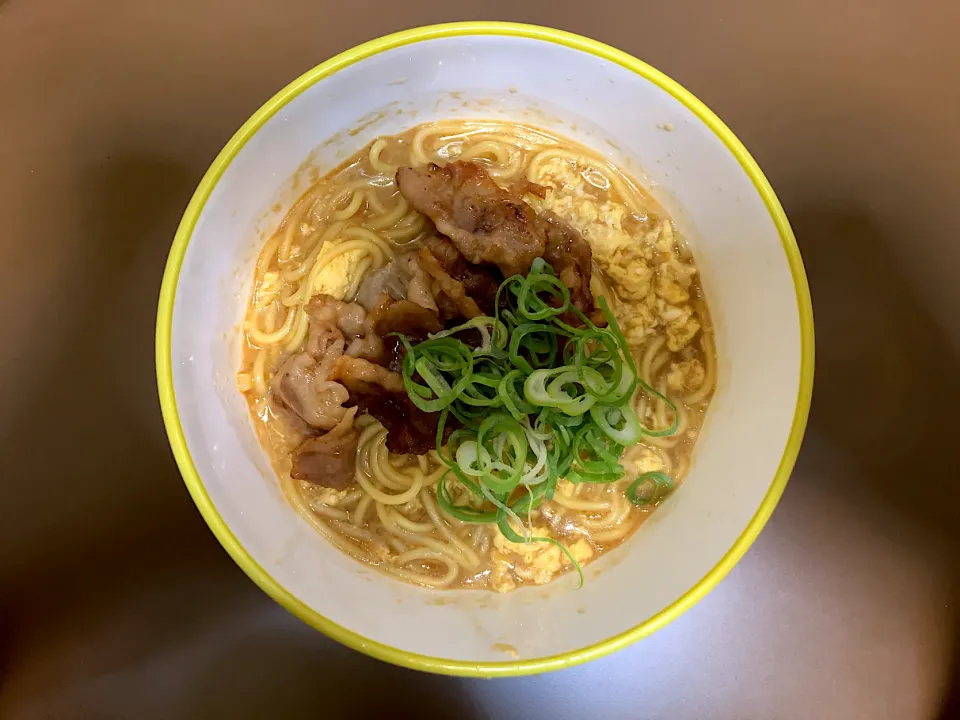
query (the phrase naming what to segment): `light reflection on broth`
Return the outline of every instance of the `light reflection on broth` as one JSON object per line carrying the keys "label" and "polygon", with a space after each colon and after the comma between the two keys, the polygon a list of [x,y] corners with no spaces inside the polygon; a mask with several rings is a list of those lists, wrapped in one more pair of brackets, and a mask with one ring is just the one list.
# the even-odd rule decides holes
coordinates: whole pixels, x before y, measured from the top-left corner
{"label": "light reflection on broth", "polygon": [[[399,192],[394,179],[398,167],[466,160],[482,165],[501,187],[512,187],[525,178],[549,189],[544,200],[528,193],[522,198],[537,211],[553,211],[581,232],[592,248],[594,263],[592,290],[609,300],[644,380],[676,403],[679,429],[672,437],[648,437],[623,453],[624,479],[606,484],[560,482],[555,497],[529,514],[534,533],[560,540],[583,565],[620,544],[635,531],[654,507],[637,508],[626,499],[625,488],[639,473],[662,471],[682,483],[716,380],[716,363],[709,316],[691,254],[664,209],[610,163],[580,145],[524,125],[496,122],[451,121],[421,125],[397,136],[379,138],[308,189],[293,206],[259,255],[244,330],[246,341],[237,384],[248,400],[258,433],[291,503],[317,531],[346,553],[397,578],[433,588],[480,588],[505,591],[524,584],[544,584],[572,568],[558,547],[544,543],[520,545],[508,542],[494,525],[468,524],[446,516],[438,506],[435,485],[444,471],[434,450],[423,456],[394,456],[385,449],[386,430],[370,416],[358,415],[357,483],[338,490],[291,478],[292,452],[306,439],[305,426],[291,418],[270,387],[277,370],[305,345],[310,325],[307,306],[317,294],[353,301],[365,276],[415,248],[435,229]],[[673,412],[666,402],[638,391],[634,405],[643,424],[664,428],[673,422]],[[480,504],[461,485],[447,481],[457,502]],[[337,422],[354,412],[338,408]]]}

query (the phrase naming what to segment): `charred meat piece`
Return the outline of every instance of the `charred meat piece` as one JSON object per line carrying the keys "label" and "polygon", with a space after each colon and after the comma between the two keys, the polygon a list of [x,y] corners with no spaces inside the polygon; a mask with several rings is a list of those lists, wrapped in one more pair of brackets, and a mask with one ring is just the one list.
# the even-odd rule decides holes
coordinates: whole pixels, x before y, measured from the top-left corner
{"label": "charred meat piece", "polygon": [[319,362],[311,353],[304,352],[290,357],[282,365],[272,380],[272,391],[284,406],[313,428],[329,431],[339,424],[347,411],[343,406],[348,397],[348,391],[342,384],[328,380],[328,375],[337,358],[329,355]]}
{"label": "charred meat piece", "polygon": [[547,187],[535,183],[524,177],[514,183],[510,188],[510,192],[519,198],[528,193],[534,195],[542,200],[546,198]]}
{"label": "charred meat piece", "polygon": [[359,432],[352,424],[356,411],[350,411],[334,429],[320,436],[307,439],[294,451],[291,477],[335,489],[343,489],[355,482],[355,466]]}
{"label": "charred meat piece", "polygon": [[371,392],[379,388],[391,393],[398,392],[405,392],[402,376],[398,373],[381,366],[360,358],[355,358],[345,355],[337,359],[330,373],[329,378],[342,384],[349,392],[352,397],[355,392]]}
{"label": "charred meat piece", "polygon": [[403,358],[405,354],[405,349],[400,339],[395,336],[388,336],[383,339],[385,351],[381,365],[394,372],[402,373],[403,365]]}
{"label": "charred meat piece", "polygon": [[456,276],[470,267],[466,260],[454,244],[448,238],[438,235],[432,235],[427,237],[423,241],[423,246],[427,248],[437,259],[444,270],[453,276]]}
{"label": "charred meat piece", "polygon": [[272,380],[272,390],[283,406],[314,429],[331,430],[343,419],[347,411],[344,405],[348,397],[348,389],[332,375],[339,363],[368,362],[359,358],[382,359],[384,353],[383,346],[363,308],[355,303],[343,303],[327,296],[318,296],[308,305],[309,328],[305,351],[292,356],[285,360]]}
{"label": "charred meat piece", "polygon": [[415,253],[408,253],[397,258],[394,263],[404,267],[410,278],[407,283],[405,299],[436,313],[438,309],[431,288],[430,278],[421,266]]}
{"label": "charred meat piece", "polygon": [[[436,437],[440,413],[428,413],[415,406],[405,392],[391,393],[380,390],[375,392],[361,392],[351,393],[350,402],[380,421],[387,430],[386,445],[390,452],[398,454],[413,454],[422,455],[436,448]],[[445,426],[444,441],[454,429],[449,421]]]}
{"label": "charred meat piece", "polygon": [[407,299],[425,308],[436,311],[437,307],[430,289],[430,280],[417,261],[416,252],[409,252],[400,255],[383,267],[367,275],[361,284],[357,296],[357,302],[368,310],[368,319],[378,312],[378,306],[382,304],[382,298],[386,297],[388,301]]}
{"label": "charred meat piece", "polygon": [[406,281],[396,261],[392,261],[386,265],[367,274],[359,286],[355,301],[366,309],[369,314],[375,312],[384,296],[390,300],[405,298],[406,288]]}
{"label": "charred meat piece", "polygon": [[[601,313],[596,310],[590,284],[592,273],[592,252],[588,243],[574,228],[552,213],[545,213],[540,217],[547,239],[544,260],[552,266],[558,277],[570,290],[571,301],[574,306],[596,323],[605,325],[605,321]],[[565,318],[569,323],[576,318]]]}
{"label": "charred meat piece", "polygon": [[393,303],[377,317],[376,329],[383,339],[384,356],[380,364],[392,371],[401,373],[404,349],[400,339],[394,333],[405,335],[413,342],[418,342],[427,338],[429,334],[442,330],[443,326],[437,313],[408,300],[401,300]]}
{"label": "charred meat piece", "polygon": [[465,291],[476,303],[485,315],[493,315],[496,293],[501,281],[499,277],[487,267],[471,265],[449,239],[439,236],[432,236],[424,240],[424,246],[436,257],[444,271],[452,278],[462,284]]}
{"label": "charred meat piece", "polygon": [[[442,320],[448,318],[452,310],[466,317],[472,317],[473,308],[463,297],[470,299],[486,314],[492,314],[499,280],[483,267],[484,263],[497,265],[505,276],[526,273],[535,258],[542,257],[552,265],[558,276],[570,290],[573,305],[595,322],[603,323],[602,314],[596,311],[590,285],[592,270],[591,247],[577,231],[553,213],[547,212],[538,216],[531,207],[519,199],[522,194],[531,193],[543,198],[547,189],[523,179],[509,192],[500,188],[480,165],[456,161],[444,167],[431,165],[424,169],[400,168],[396,174],[400,190],[416,209],[431,217],[439,231],[451,239],[436,237],[426,239],[419,255],[421,265],[434,279],[450,302],[438,296],[436,300]],[[437,260],[435,264],[423,255],[425,248]],[[577,318],[571,313],[565,320],[574,322]]]}
{"label": "charred meat piece", "polygon": [[376,322],[376,332],[381,336],[385,336],[390,333],[399,333],[418,340],[422,340],[430,333],[438,332],[444,328],[438,317],[437,313],[409,300],[399,300],[391,304],[383,311],[379,315]]}
{"label": "charred meat piece", "polygon": [[383,349],[379,336],[374,332],[373,324],[364,307],[357,303],[345,303],[325,295],[317,295],[307,307],[307,313],[310,320],[307,350],[318,357],[327,353],[327,344],[337,330],[346,347],[342,352],[348,355],[378,361],[382,355]]}
{"label": "charred meat piece", "polygon": [[421,455],[436,447],[436,434],[440,413],[427,413],[416,407],[408,397],[401,374],[404,349],[396,333],[405,335],[415,343],[444,328],[436,313],[408,300],[397,300],[377,312],[375,330],[382,337],[385,350],[381,365],[375,365],[361,359],[344,356],[338,359],[330,374],[349,389],[348,405],[355,405],[381,422],[388,431],[386,443],[388,450],[392,453]]}
{"label": "charred meat piece", "polygon": [[453,304],[458,314],[469,319],[483,314],[476,301],[468,295],[463,283],[453,278],[445,271],[437,258],[425,247],[419,250],[419,262],[424,269],[436,282],[440,290]]}
{"label": "charred meat piece", "polygon": [[457,303],[444,294],[440,293],[437,297],[438,311],[439,316],[445,327],[452,327],[461,323],[463,316],[458,307]]}
{"label": "charred meat piece", "polygon": [[450,238],[467,260],[474,264],[496,264],[505,276],[526,273],[534,259],[543,255],[546,239],[533,209],[519,198],[500,188],[481,166],[466,162],[454,162],[442,167],[432,164],[422,169],[402,167],[397,171],[396,180],[401,192],[414,208],[431,219],[439,232]]}

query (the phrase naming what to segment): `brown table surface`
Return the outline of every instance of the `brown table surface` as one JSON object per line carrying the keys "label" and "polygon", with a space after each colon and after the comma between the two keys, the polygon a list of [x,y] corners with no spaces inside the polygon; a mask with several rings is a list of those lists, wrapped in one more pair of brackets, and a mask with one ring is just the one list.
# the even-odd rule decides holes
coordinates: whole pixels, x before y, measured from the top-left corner
{"label": "brown table surface", "polygon": [[[514,717],[535,718],[923,718],[960,716],[957,656],[958,425],[960,328],[960,147],[959,4],[942,0],[879,0],[587,2],[492,0],[465,14],[448,2],[187,0],[0,0],[0,449],[0,716],[22,720],[64,718]],[[204,525],[180,481],[162,430],[154,383],[152,326],[162,267],[178,218],[206,167],[232,132],[275,90],[335,52],[386,32],[432,22],[484,17],[550,24],[618,45],[675,77],[721,115],[755,155],[778,192],[794,224],[809,272],[817,322],[817,380],[812,418],[797,469],[767,530],[727,580],[680,620],[627,650],[583,667],[527,679],[488,681],[433,677],[387,666],[336,645],[278,608],[235,567]]]}

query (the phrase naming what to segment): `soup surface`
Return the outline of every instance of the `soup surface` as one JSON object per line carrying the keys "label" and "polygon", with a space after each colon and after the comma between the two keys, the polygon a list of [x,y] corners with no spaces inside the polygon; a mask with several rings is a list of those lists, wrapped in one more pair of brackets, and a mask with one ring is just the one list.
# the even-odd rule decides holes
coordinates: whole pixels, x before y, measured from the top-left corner
{"label": "soup surface", "polygon": [[[291,209],[260,252],[244,326],[245,344],[237,385],[248,401],[257,431],[291,503],[312,526],[341,550],[400,579],[433,588],[481,588],[504,592],[522,585],[540,585],[589,562],[625,541],[685,475],[717,378],[711,325],[693,257],[669,216],[646,192],[605,159],[576,143],[521,124],[483,121],[453,121],[420,125],[400,135],[379,138],[308,189]],[[539,223],[549,231],[561,232],[573,244],[552,256],[555,269],[587,326],[607,324],[592,298],[606,299],[641,381],[628,400],[643,428],[639,441],[623,449],[618,472],[595,482],[563,477],[534,503],[513,503],[508,522],[522,537],[509,539],[496,522],[471,522],[444,509],[453,506],[493,515],[500,507],[494,494],[478,495],[437,451],[437,416],[410,403],[410,369],[403,373],[404,347],[394,333],[404,334],[416,354],[417,342],[471,319],[498,313],[496,289],[509,276],[531,272],[524,223]],[[585,238],[586,267],[569,259]],[[548,422],[538,447],[558,442]],[[470,245],[477,236],[494,240],[480,251]],[[440,451],[455,419],[440,428]],[[489,210],[491,201],[498,212],[476,213],[477,202]]]}

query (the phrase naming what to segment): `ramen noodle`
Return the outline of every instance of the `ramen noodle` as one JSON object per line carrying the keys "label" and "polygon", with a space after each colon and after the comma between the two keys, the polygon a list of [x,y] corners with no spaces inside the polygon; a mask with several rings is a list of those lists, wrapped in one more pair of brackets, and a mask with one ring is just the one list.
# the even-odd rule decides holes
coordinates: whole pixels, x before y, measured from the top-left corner
{"label": "ramen noodle", "polygon": [[[260,252],[243,329],[245,342],[237,385],[248,401],[258,435],[275,468],[285,495],[303,518],[340,550],[397,578],[431,588],[483,588],[504,592],[522,585],[543,585],[578,564],[583,566],[625,541],[654,509],[655,502],[638,508],[628,500],[627,486],[643,473],[664,473],[679,485],[689,470],[693,448],[716,384],[716,360],[710,319],[693,256],[668,214],[640,187],[606,159],[576,143],[519,123],[458,121],[423,124],[399,135],[379,138],[309,188],[292,207]],[[365,278],[415,251],[437,230],[397,188],[398,167],[421,168],[466,160],[482,167],[502,189],[540,186],[546,192],[524,192],[523,199],[537,213],[552,212],[579,232],[592,249],[593,271],[590,286],[594,296],[606,298],[622,331],[641,378],[661,395],[637,391],[632,404],[641,422],[650,427],[677,426],[672,436],[646,436],[622,453],[623,479],[607,483],[575,483],[560,479],[554,495],[523,517],[532,535],[554,539],[558,543],[513,543],[493,524],[466,523],[443,512],[436,489],[448,470],[435,449],[420,455],[394,455],[387,450],[387,429],[369,414],[340,407],[337,422],[350,421],[359,434],[355,462],[356,482],[338,489],[291,477],[293,454],[305,439],[304,427],[286,412],[273,387],[274,378],[290,357],[303,350],[310,331],[310,303],[325,295],[347,303],[356,299]],[[448,476],[447,485],[453,500],[480,508],[485,503]]]}

